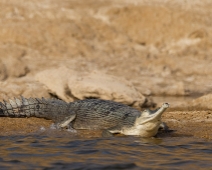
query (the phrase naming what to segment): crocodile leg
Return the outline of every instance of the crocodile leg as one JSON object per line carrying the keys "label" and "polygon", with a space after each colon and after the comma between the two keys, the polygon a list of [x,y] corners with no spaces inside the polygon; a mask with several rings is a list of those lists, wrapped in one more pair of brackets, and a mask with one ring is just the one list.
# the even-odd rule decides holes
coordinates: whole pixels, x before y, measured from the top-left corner
{"label": "crocodile leg", "polygon": [[102,136],[105,137],[110,137],[114,135],[112,134],[120,133],[121,131],[121,126],[119,125],[103,130],[102,132]]}
{"label": "crocodile leg", "polygon": [[65,119],[61,122],[57,124],[57,127],[60,128],[68,127],[69,130],[70,128],[69,124],[75,119],[76,115],[77,114],[72,114],[74,115],[71,115],[67,117],[65,117]]}
{"label": "crocodile leg", "polygon": [[113,135],[113,133],[112,133],[107,130],[103,130],[102,133],[102,137],[112,137]]}
{"label": "crocodile leg", "polygon": [[167,123],[162,122],[159,127],[159,131],[160,130],[168,131],[169,129],[169,127],[165,124]]}
{"label": "crocodile leg", "polygon": [[162,122],[159,127],[159,132],[164,133],[169,133],[174,132],[174,130],[170,130],[168,126],[167,127],[166,123]]}

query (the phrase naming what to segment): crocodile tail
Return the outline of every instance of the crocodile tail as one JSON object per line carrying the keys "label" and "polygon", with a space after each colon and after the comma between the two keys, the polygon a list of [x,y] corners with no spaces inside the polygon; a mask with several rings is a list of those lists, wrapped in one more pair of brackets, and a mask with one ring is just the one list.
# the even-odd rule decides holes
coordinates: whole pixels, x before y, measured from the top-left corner
{"label": "crocodile tail", "polygon": [[52,119],[52,120],[57,118],[57,116],[56,112],[62,108],[65,112],[67,104],[68,103],[59,100],[53,99],[49,99],[41,98],[43,99],[35,98],[28,98],[28,99],[21,96],[21,99],[18,98],[14,98],[14,100],[9,99],[9,101],[6,101],[0,102],[0,116],[9,117],[37,117],[41,118]]}

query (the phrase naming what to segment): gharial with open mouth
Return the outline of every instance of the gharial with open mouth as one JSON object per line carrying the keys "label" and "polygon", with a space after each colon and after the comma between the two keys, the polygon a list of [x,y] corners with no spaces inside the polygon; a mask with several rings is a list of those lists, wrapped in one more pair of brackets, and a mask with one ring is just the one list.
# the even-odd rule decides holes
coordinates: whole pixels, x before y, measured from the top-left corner
{"label": "gharial with open mouth", "polygon": [[9,102],[0,102],[0,116],[9,117],[36,117],[48,119],[53,120],[56,124],[58,128],[72,128],[76,130],[80,129],[97,130],[102,130],[103,136],[109,136],[113,134],[118,133],[126,135],[137,135],[143,137],[152,137],[156,135],[160,127],[163,126],[163,122],[161,121],[161,117],[164,111],[169,107],[169,103],[164,103],[160,108],[154,111],[149,110],[145,110],[141,112],[129,106],[116,102],[107,100],[95,99],[90,99],[80,100],[73,102],[67,103],[63,101],[55,99],[50,99],[28,98],[21,97],[21,99],[16,98],[13,100],[9,100]]}

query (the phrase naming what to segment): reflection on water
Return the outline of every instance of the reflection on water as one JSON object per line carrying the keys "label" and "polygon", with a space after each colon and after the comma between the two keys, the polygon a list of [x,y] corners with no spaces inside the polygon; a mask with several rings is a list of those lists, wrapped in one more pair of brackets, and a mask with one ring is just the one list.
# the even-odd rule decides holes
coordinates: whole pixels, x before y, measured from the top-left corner
{"label": "reflection on water", "polygon": [[94,169],[132,169],[134,170],[144,168],[149,169],[184,169],[190,168],[194,169],[203,168],[207,169],[212,167],[212,142],[201,139],[197,139],[190,137],[175,137],[153,138],[146,139],[132,136],[119,136],[108,138],[81,136],[67,132],[58,133],[47,133],[43,133],[33,134],[25,136],[17,136],[1,137],[0,144],[0,169],[18,169],[31,169],[87,169],[85,170]]}

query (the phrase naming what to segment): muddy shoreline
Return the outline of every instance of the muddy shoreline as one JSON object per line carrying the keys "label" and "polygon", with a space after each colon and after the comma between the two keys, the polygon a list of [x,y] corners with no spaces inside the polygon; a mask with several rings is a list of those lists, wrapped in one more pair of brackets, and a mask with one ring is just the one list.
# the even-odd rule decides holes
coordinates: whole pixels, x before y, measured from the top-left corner
{"label": "muddy shoreline", "polygon": [[[212,136],[211,132],[212,124],[211,125],[212,119],[212,112],[210,111],[168,111],[163,114],[162,119],[168,126],[171,131],[172,129],[172,132],[164,133],[165,132],[160,133],[160,131],[157,136],[157,137],[161,138],[166,137],[190,137],[203,138],[208,140],[212,140]],[[16,135],[26,135],[35,133],[41,133],[42,129],[49,129],[53,122],[51,120],[47,120],[38,118],[9,118],[1,117],[0,128],[1,129],[0,134],[1,136]],[[86,131],[82,133],[80,133],[80,135],[84,135],[87,137],[101,137],[101,133],[100,132],[92,131]],[[54,132],[57,133],[58,135],[58,130]],[[52,133],[54,133],[53,129]]]}
{"label": "muddy shoreline", "polygon": [[[192,136],[211,140],[212,136],[210,131],[212,119],[212,87],[211,83],[212,67],[212,28],[211,24],[212,18],[212,2],[208,0],[184,1],[173,0],[165,1],[154,0],[150,2],[143,0],[131,0],[118,1],[104,0],[100,1],[88,0],[77,1],[37,0],[11,0],[0,2],[0,20],[1,24],[0,31],[0,101],[11,99],[22,96],[27,98],[34,97],[56,98],[69,102],[76,100],[88,98],[98,98],[117,101],[138,108],[149,108],[160,105],[164,102],[170,103],[171,107],[163,116],[163,121],[175,132],[165,135],[176,136]],[[47,120],[32,118],[6,118],[0,117],[0,135],[5,136],[19,134],[28,134],[38,131],[41,127],[48,128],[52,122]]]}

